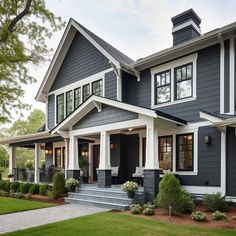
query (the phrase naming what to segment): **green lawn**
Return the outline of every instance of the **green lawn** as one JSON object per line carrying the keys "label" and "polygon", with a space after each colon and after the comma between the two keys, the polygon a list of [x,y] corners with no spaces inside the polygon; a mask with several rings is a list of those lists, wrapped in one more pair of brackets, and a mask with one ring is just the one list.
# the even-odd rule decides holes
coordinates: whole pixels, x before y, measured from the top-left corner
{"label": "green lawn", "polygon": [[53,235],[64,236],[62,235],[69,236],[73,235],[86,236],[107,236],[105,235],[114,236],[153,236],[157,235],[164,236],[209,236],[217,236],[221,235],[228,236],[236,236],[236,230],[216,229],[209,229],[201,228],[170,224],[160,222],[147,219],[141,218],[137,216],[121,214],[117,213],[107,212],[105,213],[101,213],[74,219],[33,228],[26,230],[19,231],[3,235],[16,235],[33,236],[45,235],[49,236]]}
{"label": "green lawn", "polygon": [[38,202],[34,201],[17,199],[4,197],[0,197],[0,215],[5,214],[16,212],[24,211],[29,210],[43,208],[51,206],[54,206],[54,204],[46,203],[42,202]]}

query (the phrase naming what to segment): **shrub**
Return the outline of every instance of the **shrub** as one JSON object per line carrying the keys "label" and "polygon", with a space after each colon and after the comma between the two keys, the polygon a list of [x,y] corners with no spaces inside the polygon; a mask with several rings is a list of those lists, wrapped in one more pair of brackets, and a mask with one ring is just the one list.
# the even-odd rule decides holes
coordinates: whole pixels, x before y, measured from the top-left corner
{"label": "shrub", "polygon": [[212,215],[212,219],[216,221],[226,219],[227,218],[226,214],[219,211],[215,211]]}
{"label": "shrub", "polygon": [[31,189],[32,184],[28,183],[21,183],[20,186],[20,192],[24,194],[25,194],[29,193],[30,187]]}
{"label": "shrub", "polygon": [[0,190],[0,196],[5,197],[9,197],[10,195],[10,193],[3,190]]}
{"label": "shrub", "polygon": [[148,215],[154,215],[155,214],[155,210],[154,209],[150,207],[147,207],[143,209],[143,214]]}
{"label": "shrub", "polygon": [[4,191],[9,193],[10,192],[11,182],[7,180],[8,181],[1,181],[3,182],[2,189],[3,191],[4,189]]}
{"label": "shrub", "polygon": [[212,212],[219,211],[224,212],[228,210],[228,204],[225,200],[224,197],[222,197],[220,193],[215,193],[217,194],[206,195],[203,200],[203,204],[207,211]]}
{"label": "shrub", "polygon": [[55,196],[55,197],[59,197],[61,195],[65,193],[65,181],[64,174],[59,172],[58,172],[54,174],[53,179],[53,186],[52,190]]}
{"label": "shrub", "polygon": [[30,187],[29,192],[31,194],[38,194],[39,192],[39,184],[34,184]]}
{"label": "shrub", "polygon": [[26,200],[27,198],[27,200],[31,198],[31,193],[26,194],[24,196]]}
{"label": "shrub", "polygon": [[191,196],[182,190],[178,179],[176,179],[174,175],[170,173],[166,173],[161,181],[159,185],[159,192],[157,196],[156,203],[157,201],[157,206],[165,209],[168,211],[170,205],[172,208],[172,213],[180,213],[191,212],[194,208],[194,204],[191,198]]}
{"label": "shrub", "polygon": [[55,193],[53,192],[55,191],[49,191],[48,190],[47,195],[50,200],[54,200],[56,197]]}
{"label": "shrub", "polygon": [[14,197],[18,199],[22,199],[25,198],[25,194],[19,192],[14,194],[16,195]]}
{"label": "shrub", "polygon": [[206,221],[206,214],[205,214],[200,211],[195,211],[197,212],[192,212],[191,216],[192,220],[200,222],[205,221]]}
{"label": "shrub", "polygon": [[49,185],[43,184],[39,186],[39,191],[40,195],[45,196],[47,195],[48,186]]}
{"label": "shrub", "polygon": [[236,221],[236,216],[232,216],[231,220],[232,219],[234,221]]}
{"label": "shrub", "polygon": [[19,182],[12,182],[10,188],[11,191],[15,192],[19,192],[20,184]]}
{"label": "shrub", "polygon": [[156,207],[156,205],[151,202],[147,202],[147,203],[143,205],[143,208],[150,208],[155,209]]}
{"label": "shrub", "polygon": [[3,181],[1,179],[0,184],[0,190],[2,190],[3,186]]}
{"label": "shrub", "polygon": [[131,206],[130,204],[129,210],[130,210],[132,214],[138,214],[142,213],[143,207],[142,209],[141,205],[137,204],[132,204]]}

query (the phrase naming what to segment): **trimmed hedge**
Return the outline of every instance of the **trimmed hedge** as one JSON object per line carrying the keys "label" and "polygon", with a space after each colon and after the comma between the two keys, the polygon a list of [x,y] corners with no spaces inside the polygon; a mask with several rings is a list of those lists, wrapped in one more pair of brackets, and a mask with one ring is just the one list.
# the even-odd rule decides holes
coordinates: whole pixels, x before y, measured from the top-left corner
{"label": "trimmed hedge", "polygon": [[15,181],[16,182],[12,182],[10,186],[10,190],[15,193],[18,192],[19,192],[20,187],[20,183]]}
{"label": "trimmed hedge", "polygon": [[59,172],[58,172],[54,174],[53,179],[53,189],[52,187],[53,194],[55,197],[55,198],[60,196],[61,195],[65,193],[65,181],[64,174]]}
{"label": "trimmed hedge", "polygon": [[32,185],[33,184],[27,183],[21,183],[20,186],[20,192],[24,194],[28,194],[30,189]]}
{"label": "trimmed hedge", "polygon": [[48,185],[47,184],[43,184],[39,186],[39,194],[43,196],[46,196],[47,195]]}
{"label": "trimmed hedge", "polygon": [[31,194],[39,194],[39,184],[34,184],[30,187],[29,192]]}

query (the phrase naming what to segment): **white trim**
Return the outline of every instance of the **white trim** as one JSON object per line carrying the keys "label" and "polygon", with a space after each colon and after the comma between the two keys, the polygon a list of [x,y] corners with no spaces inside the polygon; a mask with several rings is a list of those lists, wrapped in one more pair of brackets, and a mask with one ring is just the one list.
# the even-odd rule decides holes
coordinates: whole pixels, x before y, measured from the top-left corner
{"label": "white trim", "polygon": [[230,50],[229,71],[229,113],[233,115],[235,114],[235,38],[231,38],[230,41]]}
{"label": "white trim", "polygon": [[209,114],[202,111],[199,111],[199,115],[201,119],[204,119],[213,123],[216,122],[221,122],[224,120],[222,119],[217,117]]}
{"label": "white trim", "polygon": [[100,134],[100,157],[99,166],[99,170],[107,170],[111,169],[110,156],[110,134],[106,131],[101,131]]}
{"label": "white trim", "polygon": [[45,107],[45,129],[48,130],[49,130],[48,125],[48,98],[47,96]]}
{"label": "white trim", "polygon": [[[197,94],[197,63],[198,53],[195,53],[181,58],[161,65],[151,68],[151,108],[157,108],[172,105],[196,100]],[[192,63],[193,67],[191,68],[193,69],[192,73],[193,73],[192,83],[193,88],[192,89],[192,97],[184,99],[178,100],[174,100],[175,83],[174,78],[174,68],[190,63]],[[166,70],[170,70],[171,72],[171,101],[166,103],[160,104],[155,104],[155,74],[157,74]]]}
{"label": "white trim", "polygon": [[188,192],[194,194],[211,194],[219,192],[221,192],[221,187],[217,187],[205,186],[183,186],[185,185],[181,186]]}
{"label": "white trim", "polygon": [[224,70],[225,58],[225,53],[224,42],[225,41],[221,40],[220,45],[220,113],[223,114],[224,114],[225,110],[224,103],[224,72],[225,74]]}
{"label": "white trim", "polygon": [[234,202],[235,204],[236,200],[236,197],[234,196],[226,196],[225,199],[227,201]]}
{"label": "white trim", "polygon": [[201,34],[201,30],[199,26],[191,19],[179,25],[172,28],[172,33],[173,33],[187,27],[191,25],[199,34]]}
{"label": "white trim", "polygon": [[[55,167],[55,162],[56,164],[55,159],[56,159],[55,156],[56,152],[55,151],[56,148],[60,148],[61,150],[61,164],[62,162],[63,149],[62,151],[63,147],[65,147],[65,141],[60,141],[58,142],[53,142],[53,164]],[[63,168],[63,166],[60,167]]]}

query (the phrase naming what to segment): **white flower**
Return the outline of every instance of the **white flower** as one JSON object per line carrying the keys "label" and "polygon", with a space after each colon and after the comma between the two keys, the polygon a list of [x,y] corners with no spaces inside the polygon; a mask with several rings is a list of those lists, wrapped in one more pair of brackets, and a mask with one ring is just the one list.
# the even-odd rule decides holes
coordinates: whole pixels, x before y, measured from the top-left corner
{"label": "white flower", "polygon": [[69,179],[67,179],[65,184],[67,188],[68,187],[73,186],[78,186],[79,185],[79,181],[77,179],[71,178]]}
{"label": "white flower", "polygon": [[136,191],[138,188],[138,186],[136,182],[130,181],[125,182],[122,186],[122,190],[127,192],[128,191]]}

